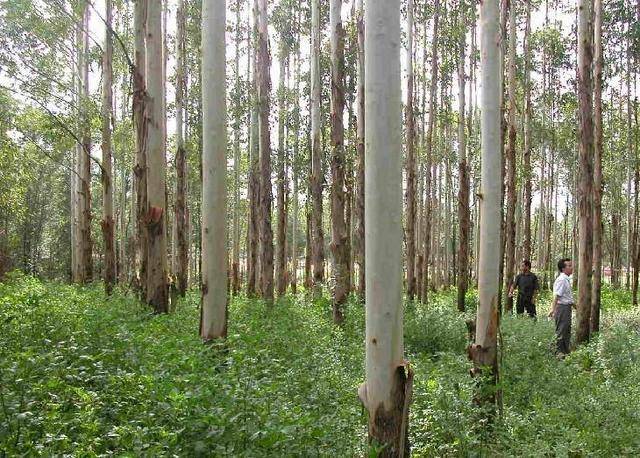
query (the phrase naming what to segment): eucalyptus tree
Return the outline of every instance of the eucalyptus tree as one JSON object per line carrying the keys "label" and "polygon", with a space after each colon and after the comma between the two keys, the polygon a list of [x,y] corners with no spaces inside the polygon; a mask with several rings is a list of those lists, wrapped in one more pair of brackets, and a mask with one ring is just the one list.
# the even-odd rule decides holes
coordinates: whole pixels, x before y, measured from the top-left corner
{"label": "eucalyptus tree", "polygon": [[330,0],[331,55],[331,143],[332,147],[331,162],[331,227],[332,231],[331,250],[333,257],[334,286],[333,291],[333,321],[340,324],[343,320],[343,307],[350,291],[349,237],[345,215],[346,202],[345,197],[345,166],[344,129],[344,107],[345,103],[344,88],[344,32],[341,18],[342,0]]}
{"label": "eucalyptus tree", "polygon": [[365,32],[363,0],[356,0],[355,7],[357,35],[357,71],[356,102],[357,106],[356,133],[357,170],[356,219],[357,223],[354,250],[354,256],[359,265],[358,274],[358,291],[361,297],[364,297],[365,289],[365,199],[364,191],[365,185],[365,93],[364,89],[365,63],[364,36]]}
{"label": "eucalyptus tree", "polygon": [[188,276],[188,230],[187,217],[188,213],[187,204],[187,161],[184,137],[185,95],[186,87],[185,56],[186,49],[185,10],[184,0],[178,0],[176,15],[177,28],[176,41],[176,69],[175,80],[176,92],[175,96],[176,124],[176,151],[175,160],[176,180],[175,184],[174,233],[175,259],[173,259],[173,272],[175,277],[177,289],[180,295],[184,296],[187,288]]}
{"label": "eucalyptus tree", "polygon": [[508,70],[508,135],[506,155],[506,192],[507,196],[505,222],[505,262],[504,289],[506,293],[506,313],[512,312],[513,307],[513,298],[508,293],[512,284],[514,275],[516,243],[516,225],[515,216],[517,195],[516,182],[516,109],[516,43],[517,39],[516,18],[516,4],[512,2],[509,9]]}
{"label": "eucalyptus tree", "polygon": [[106,293],[111,294],[116,278],[116,260],[113,207],[113,189],[114,177],[112,163],[112,140],[113,72],[113,46],[112,27],[113,5],[112,0],[106,0],[105,29],[106,29],[102,63],[103,78],[102,97],[102,175],[103,197],[103,218],[101,222],[104,242],[104,280]]}
{"label": "eucalyptus tree", "polygon": [[366,346],[365,383],[359,388],[359,396],[369,414],[369,441],[382,447],[378,456],[408,456],[408,413],[413,375],[403,356],[402,257],[402,194],[400,36],[400,0],[368,0],[365,11],[365,23],[376,27],[368,26],[365,31],[366,55],[365,103],[367,160],[365,165],[366,233],[367,268],[366,273]]}
{"label": "eucalyptus tree", "polygon": [[148,244],[147,253],[146,299],[156,313],[165,313],[169,312],[166,224],[166,179],[165,174],[166,150],[164,128],[165,113],[163,71],[164,64],[162,32],[162,1],[155,1],[148,4],[145,46],[146,46],[146,62],[147,78],[146,82],[148,106],[145,115],[148,121],[145,141],[147,156],[147,212],[144,219]]}
{"label": "eucalyptus tree", "polygon": [[416,276],[415,272],[416,258],[416,171],[415,134],[414,101],[414,74],[413,51],[414,0],[408,0],[407,5],[407,101],[405,118],[406,128],[406,198],[406,270],[407,296],[410,301],[414,300],[416,285]]}
{"label": "eucalyptus tree", "polygon": [[440,9],[440,0],[435,0],[433,18],[433,31],[432,35],[430,85],[428,108],[428,117],[425,136],[425,142],[426,156],[424,186],[426,196],[424,206],[423,236],[422,287],[421,297],[423,302],[427,302],[427,298],[429,286],[429,267],[431,255],[432,231],[432,203],[431,201],[433,192],[432,185],[433,145],[433,133],[436,116],[437,104],[438,70],[438,43],[439,37],[438,28]]}
{"label": "eucalyptus tree", "polygon": [[592,286],[593,236],[593,215],[592,211],[594,170],[593,118],[592,65],[593,56],[592,37],[592,14],[593,0],[578,0],[578,57],[577,78],[578,84],[579,150],[578,222],[579,240],[578,287],[577,319],[576,340],[578,344],[588,341],[590,336],[590,321]]}
{"label": "eucalyptus tree", "polygon": [[148,121],[146,115],[147,96],[146,89],[146,52],[145,41],[148,0],[136,0],[134,10],[134,21],[135,35],[134,42],[135,64],[133,71],[133,92],[132,103],[133,121],[135,129],[136,149],[134,172],[135,178],[133,188],[136,192],[136,238],[135,243],[137,275],[136,281],[141,297],[146,300],[147,282],[146,278],[148,261],[147,249],[148,245],[148,239],[144,221],[147,210],[147,147],[146,142],[148,126]]}
{"label": "eucalyptus tree", "polygon": [[271,152],[269,123],[270,105],[270,87],[271,83],[268,29],[268,17],[267,0],[256,0],[257,6],[257,63],[256,67],[257,81],[257,92],[259,131],[259,146],[260,212],[259,216],[260,226],[260,294],[267,303],[273,303],[274,289],[274,257],[273,234],[271,222],[271,206],[272,202],[271,179]]}
{"label": "eucalyptus tree", "polygon": [[466,31],[466,17],[465,2],[461,0],[459,6],[459,41],[458,50],[459,54],[458,67],[458,146],[459,165],[458,170],[459,179],[458,200],[459,240],[458,263],[458,285],[457,306],[459,311],[464,311],[466,307],[465,300],[468,287],[469,255],[469,247],[471,224],[471,218],[469,206],[469,198],[470,190],[466,135],[465,110],[466,81],[465,66]]}
{"label": "eucalyptus tree", "polygon": [[226,171],[226,152],[227,144],[226,121],[226,44],[225,40],[226,18],[226,0],[204,0],[202,14],[202,83],[203,131],[207,133],[203,138],[203,195],[202,252],[202,309],[200,327],[200,335],[205,341],[227,337],[227,260],[226,237],[226,202],[227,198]]}
{"label": "eucalyptus tree", "polygon": [[523,165],[524,185],[523,199],[524,201],[523,246],[523,254],[524,258],[530,261],[532,256],[531,243],[531,220],[532,186],[531,154],[532,146],[532,130],[531,71],[531,0],[526,0],[526,17],[524,37],[524,137]]}
{"label": "eucalyptus tree", "polygon": [[497,337],[499,323],[498,318],[500,279],[501,249],[502,165],[501,145],[502,141],[501,128],[501,43],[495,38],[500,36],[500,25],[498,0],[481,2],[480,14],[481,85],[483,89],[480,102],[481,118],[481,152],[482,156],[480,208],[480,239],[478,291],[479,301],[476,322],[475,342],[470,347],[470,355],[474,363],[472,374],[481,378],[480,388],[476,395],[476,401],[491,406],[495,403],[499,367]]}
{"label": "eucalyptus tree", "polygon": [[598,333],[600,326],[600,312],[601,302],[603,225],[602,218],[602,186],[603,128],[602,101],[603,79],[602,17],[602,0],[594,0],[594,67],[594,91],[593,95],[594,119],[594,135],[595,139],[594,152],[593,212],[593,276],[590,321],[590,333]]}
{"label": "eucalyptus tree", "polygon": [[310,72],[311,84],[310,105],[311,127],[311,174],[310,181],[312,208],[311,214],[312,232],[312,258],[314,293],[316,297],[321,294],[324,281],[324,232],[322,222],[323,209],[322,192],[324,174],[322,165],[323,155],[321,140],[321,90],[320,57],[321,37],[319,0],[311,0],[311,41]]}

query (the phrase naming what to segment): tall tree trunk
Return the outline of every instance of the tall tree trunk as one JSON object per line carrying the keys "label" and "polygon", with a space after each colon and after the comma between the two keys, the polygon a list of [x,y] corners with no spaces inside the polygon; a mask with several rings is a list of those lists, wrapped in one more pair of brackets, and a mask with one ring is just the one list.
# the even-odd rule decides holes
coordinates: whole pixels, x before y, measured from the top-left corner
{"label": "tall tree trunk", "polygon": [[183,120],[186,83],[184,64],[186,43],[184,0],[179,0],[177,12],[177,27],[176,48],[177,52],[176,73],[176,184],[174,223],[176,230],[174,242],[176,257],[173,270],[176,280],[177,292],[184,297],[187,288],[188,276],[187,213],[187,160],[184,142],[184,124]]}
{"label": "tall tree trunk", "polygon": [[292,223],[291,246],[291,270],[290,284],[293,295],[297,293],[298,263],[298,230],[299,208],[299,175],[298,170],[300,139],[299,133],[301,128],[300,115],[300,102],[299,98],[300,82],[300,49],[298,45],[296,51],[294,73],[294,92],[295,96],[294,119],[294,125],[293,129],[294,141],[291,165],[292,171],[292,185],[293,191],[292,200]]}
{"label": "tall tree trunk", "polygon": [[467,157],[465,127],[465,61],[466,27],[464,3],[461,3],[459,14],[460,28],[458,74],[458,83],[459,87],[458,94],[459,113],[458,126],[459,179],[458,204],[459,234],[457,301],[458,310],[462,312],[466,307],[465,302],[468,285],[469,255],[469,245],[471,225],[469,203],[470,184]]}
{"label": "tall tree trunk", "polygon": [[147,290],[147,280],[146,275],[148,262],[147,257],[148,240],[144,220],[147,213],[147,140],[148,121],[146,112],[148,101],[146,84],[146,52],[145,41],[148,0],[138,0],[135,4],[134,12],[135,32],[135,66],[133,78],[133,93],[132,106],[136,143],[136,160],[134,169],[136,194],[136,219],[137,223],[136,246],[136,262],[137,266],[136,285],[142,299],[146,300]]}
{"label": "tall tree trunk", "polygon": [[366,101],[366,142],[367,146],[366,181],[367,270],[366,275],[366,380],[359,390],[359,396],[369,413],[369,441],[382,447],[378,456],[384,457],[409,456],[408,429],[408,409],[411,397],[413,374],[403,356],[402,263],[402,187],[401,130],[400,21],[400,0],[386,0],[367,2],[365,21],[377,27],[366,27],[366,77],[365,81]]}
{"label": "tall tree trunk", "polygon": [[496,386],[499,372],[497,338],[499,322],[498,318],[500,298],[499,294],[500,284],[501,246],[500,228],[501,224],[502,183],[501,174],[502,167],[501,144],[501,70],[500,59],[501,55],[500,32],[498,1],[486,1],[480,4],[481,72],[481,81],[483,90],[481,94],[481,150],[482,154],[481,181],[482,188],[480,200],[481,211],[480,230],[479,276],[478,285],[479,302],[476,323],[476,333],[475,342],[470,348],[470,355],[474,363],[474,375],[478,376],[482,372],[479,390],[476,395],[476,401],[492,409],[496,401]]}
{"label": "tall tree trunk", "polygon": [[435,0],[433,22],[433,36],[431,60],[431,75],[429,105],[429,113],[427,125],[426,142],[425,187],[426,197],[424,207],[425,214],[423,228],[424,235],[423,238],[424,245],[423,250],[422,273],[423,277],[422,284],[422,300],[426,303],[428,299],[429,279],[429,268],[431,253],[432,209],[431,195],[432,193],[432,173],[430,170],[433,160],[433,132],[435,120],[438,74],[438,32],[439,12],[440,4],[439,0]]}
{"label": "tall tree trunk", "polygon": [[247,29],[249,30],[247,38],[250,81],[248,85],[248,99],[251,103],[248,116],[249,134],[248,156],[249,170],[248,194],[249,200],[249,222],[247,234],[247,294],[250,298],[259,292],[259,233],[260,229],[259,216],[260,187],[259,178],[259,144],[257,100],[257,61],[255,56],[252,60],[252,33],[257,31],[257,9],[254,3],[254,25],[247,24]]}
{"label": "tall tree trunk", "polygon": [[321,95],[320,50],[321,43],[319,0],[311,0],[311,74],[311,150],[311,165],[312,223],[312,255],[314,290],[315,297],[319,297],[322,292],[322,286],[324,282],[324,233],[322,223],[323,206],[322,202],[323,170],[322,159],[323,155],[321,141],[321,115],[320,111]]}
{"label": "tall tree trunk", "polygon": [[91,228],[91,172],[90,167],[91,135],[88,109],[89,87],[89,39],[88,34],[89,12],[89,6],[85,5],[82,10],[77,33],[78,71],[78,89],[79,123],[78,127],[81,144],[77,149],[77,171],[78,177],[76,189],[77,193],[76,217],[77,223],[76,271],[77,275],[76,281],[81,284],[89,283],[92,279],[92,251]]}
{"label": "tall tree trunk", "polygon": [[148,126],[146,139],[147,153],[147,212],[145,216],[145,223],[148,241],[147,294],[146,299],[156,313],[165,313],[169,311],[167,272],[166,217],[165,147],[163,127],[165,126],[163,119],[166,115],[164,111],[163,54],[162,27],[162,2],[157,1],[149,4],[147,15],[146,42],[146,58],[148,109],[147,114]]}
{"label": "tall tree trunk", "polygon": [[576,344],[587,342],[590,336],[590,323],[592,280],[593,242],[593,225],[592,210],[594,170],[593,155],[594,151],[593,136],[593,112],[591,64],[593,59],[592,36],[592,0],[578,0],[578,63],[577,74],[578,86],[579,148],[580,180],[578,190],[578,201],[579,219],[578,224],[579,238],[578,294]]}
{"label": "tall tree trunk", "polygon": [[416,259],[416,239],[415,235],[416,221],[416,185],[415,132],[414,105],[414,79],[413,46],[414,0],[408,0],[407,6],[407,100],[405,120],[407,141],[406,178],[407,182],[405,198],[406,202],[406,273],[407,295],[409,300],[413,301],[415,295],[416,285],[415,267]]}
{"label": "tall tree trunk", "polygon": [[[240,151],[242,114],[241,110],[236,109],[234,114],[233,133],[233,152],[234,156],[233,167],[234,184],[233,189],[233,219],[232,242],[231,283],[233,295],[238,295],[241,287],[240,260],[240,162]],[[235,7],[236,7],[235,54],[234,62],[235,82],[235,90],[239,95],[241,90],[240,67],[240,43],[242,39],[242,30],[240,20],[241,1],[237,1]]]}
{"label": "tall tree trunk", "polygon": [[531,214],[532,192],[531,147],[532,139],[531,124],[532,114],[531,91],[531,45],[530,41],[531,29],[531,0],[526,0],[526,20],[524,42],[524,85],[525,97],[524,120],[524,151],[523,156],[524,178],[524,239],[523,246],[524,258],[531,261],[532,252],[531,245]]}
{"label": "tall tree trunk", "polygon": [[227,197],[226,174],[226,152],[227,144],[226,121],[226,55],[225,32],[226,0],[205,0],[203,4],[202,19],[202,85],[203,131],[207,133],[203,138],[203,167],[202,242],[202,303],[200,327],[200,335],[205,341],[227,337],[227,311],[228,299],[227,295],[226,202]]}
{"label": "tall tree trunk", "polygon": [[356,148],[358,165],[357,170],[356,220],[357,224],[354,250],[356,250],[355,256],[358,263],[358,293],[362,299],[365,294],[365,185],[365,95],[364,87],[365,65],[364,34],[365,36],[364,11],[363,0],[356,0],[357,39],[358,44],[357,53],[357,85],[356,89],[357,109],[357,117]]}
{"label": "tall tree trunk", "polygon": [[271,220],[272,191],[271,186],[271,156],[270,133],[269,129],[270,91],[271,80],[270,75],[270,60],[268,38],[268,21],[267,0],[256,0],[258,15],[258,41],[257,50],[258,54],[257,77],[257,84],[259,132],[260,201],[260,271],[261,295],[268,304],[272,304],[274,295],[274,257],[273,234]]}
{"label": "tall tree trunk", "polygon": [[517,195],[516,184],[516,88],[516,41],[517,37],[516,20],[516,4],[511,4],[509,10],[509,44],[508,52],[509,56],[508,73],[508,99],[509,103],[508,116],[508,142],[506,158],[507,164],[506,190],[507,196],[507,208],[505,224],[506,235],[505,256],[505,262],[506,268],[504,278],[504,289],[507,294],[506,305],[506,312],[511,313],[513,309],[513,299],[508,293],[513,281],[515,264],[515,212]]}
{"label": "tall tree trunk", "polygon": [[590,333],[599,333],[600,323],[600,315],[601,297],[603,228],[602,219],[602,167],[603,145],[602,99],[602,78],[603,67],[602,28],[602,0],[594,0],[594,46],[595,50],[594,87],[594,127],[595,145],[593,195],[593,265],[594,273],[592,289],[590,325]]}
{"label": "tall tree trunk", "polygon": [[343,308],[350,292],[349,245],[349,236],[345,219],[345,170],[344,127],[343,122],[345,101],[344,96],[344,33],[341,20],[342,0],[330,0],[331,57],[331,143],[332,147],[331,164],[332,181],[331,186],[331,220],[332,234],[331,249],[333,257],[334,280],[333,301],[333,318],[335,323],[341,323],[343,319]]}
{"label": "tall tree trunk", "polygon": [[286,194],[285,151],[285,120],[288,107],[287,108],[285,93],[286,89],[285,80],[285,75],[288,59],[287,51],[285,51],[285,44],[282,44],[279,60],[278,119],[278,143],[277,178],[277,216],[276,239],[276,261],[275,270],[277,295],[282,296],[286,291],[286,226],[287,216],[285,198]]}
{"label": "tall tree trunk", "polygon": [[106,13],[105,17],[106,31],[103,55],[102,121],[102,175],[103,197],[103,218],[101,225],[103,234],[105,254],[104,274],[105,290],[106,294],[111,295],[116,279],[115,258],[115,239],[114,232],[115,226],[113,214],[113,180],[112,161],[111,128],[113,97],[112,83],[113,73],[112,63],[113,53],[113,43],[111,30],[113,7],[111,0],[106,0]]}

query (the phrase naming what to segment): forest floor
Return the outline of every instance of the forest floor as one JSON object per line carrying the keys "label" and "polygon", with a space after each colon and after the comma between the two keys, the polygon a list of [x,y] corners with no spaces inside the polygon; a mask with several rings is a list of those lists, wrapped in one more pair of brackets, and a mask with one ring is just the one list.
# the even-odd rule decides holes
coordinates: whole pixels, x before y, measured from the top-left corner
{"label": "forest floor", "polygon": [[[107,299],[99,286],[83,288],[43,282],[14,273],[0,289],[0,456],[28,455],[233,456],[363,456],[366,452],[366,417],[355,393],[364,376],[364,309],[356,300],[349,304],[343,328],[331,324],[329,300],[313,303],[303,297],[287,298],[269,310],[259,302],[237,297],[230,306],[229,335],[226,344],[203,345],[197,334],[199,314],[197,293],[190,294],[171,315],[155,316],[132,298],[119,293]],[[429,305],[406,306],[405,317],[406,353],[416,372],[410,434],[413,456],[488,455],[604,456],[640,455],[640,310],[631,308],[628,292],[604,291],[603,333],[562,361],[552,355],[553,325],[542,316],[537,322],[517,316],[503,319],[502,386],[505,402],[501,419],[489,428],[472,404],[472,385],[466,353],[466,316],[454,311],[454,291],[433,294]],[[475,299],[471,293],[468,301],[472,309]]]}

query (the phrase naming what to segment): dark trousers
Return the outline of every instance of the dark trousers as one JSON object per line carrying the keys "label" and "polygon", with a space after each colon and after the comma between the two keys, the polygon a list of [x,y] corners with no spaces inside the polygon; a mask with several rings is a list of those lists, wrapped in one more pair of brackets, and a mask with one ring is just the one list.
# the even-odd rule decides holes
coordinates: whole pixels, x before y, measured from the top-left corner
{"label": "dark trousers", "polygon": [[570,352],[571,326],[572,314],[572,305],[564,305],[558,304],[556,308],[555,320],[556,328],[557,350],[558,353],[567,354]]}
{"label": "dark trousers", "polygon": [[533,302],[533,298],[520,295],[518,295],[517,300],[516,307],[516,311],[518,315],[524,314],[525,310],[530,317],[536,317],[536,307]]}

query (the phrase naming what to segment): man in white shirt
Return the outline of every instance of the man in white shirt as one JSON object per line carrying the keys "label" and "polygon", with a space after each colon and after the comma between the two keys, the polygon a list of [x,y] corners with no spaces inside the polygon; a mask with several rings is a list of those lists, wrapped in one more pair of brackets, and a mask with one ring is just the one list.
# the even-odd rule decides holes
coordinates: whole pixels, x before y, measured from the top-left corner
{"label": "man in white shirt", "polygon": [[570,277],[573,272],[573,266],[570,258],[563,258],[558,263],[559,274],[554,283],[552,308],[549,317],[555,317],[557,342],[557,350],[559,355],[565,355],[569,353],[570,349],[571,330],[572,308],[576,308],[572,293]]}

